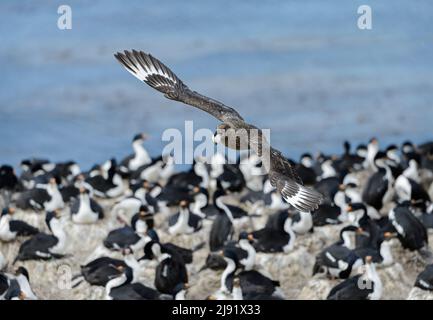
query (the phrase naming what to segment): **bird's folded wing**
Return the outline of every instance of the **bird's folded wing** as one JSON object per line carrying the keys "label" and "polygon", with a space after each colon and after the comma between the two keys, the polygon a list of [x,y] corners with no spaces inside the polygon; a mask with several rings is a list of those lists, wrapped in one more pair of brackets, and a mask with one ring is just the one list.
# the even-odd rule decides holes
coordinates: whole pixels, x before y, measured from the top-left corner
{"label": "bird's folded wing", "polygon": [[230,120],[243,120],[241,116],[232,108],[227,106],[220,102],[200,94],[189,89],[170,69],[157,59],[152,56],[141,51],[132,50],[132,52],[124,50],[124,53],[119,53],[115,54],[116,59],[124,66],[126,70],[140,80],[146,83],[153,88],[163,93],[167,98],[185,103],[198,108],[212,115],[223,122],[230,122]]}

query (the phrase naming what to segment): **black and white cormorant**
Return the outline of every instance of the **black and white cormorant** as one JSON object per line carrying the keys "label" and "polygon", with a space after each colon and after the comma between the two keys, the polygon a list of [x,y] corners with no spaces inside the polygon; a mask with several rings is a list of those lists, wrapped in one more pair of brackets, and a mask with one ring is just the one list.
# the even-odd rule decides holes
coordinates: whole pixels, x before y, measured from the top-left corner
{"label": "black and white cormorant", "polygon": [[6,204],[8,204],[11,199],[11,194],[17,189],[18,185],[18,179],[15,173],[15,171],[13,167],[8,165],[4,165],[0,166],[0,191],[2,196],[5,203]]}
{"label": "black and white cormorant", "polygon": [[55,178],[50,178],[48,184],[44,185],[39,184],[33,189],[25,191],[19,194],[16,203],[17,207],[23,209],[29,209],[51,211],[63,208],[64,204],[63,198],[60,192]]}
{"label": "black and white cormorant", "polygon": [[156,289],[161,293],[173,295],[178,284],[188,282],[188,275],[184,260],[181,255],[174,251],[168,249],[163,245],[156,241],[151,241],[147,246],[151,245],[150,250],[153,257],[158,263],[155,272],[155,277],[154,284]]}
{"label": "black and white cormorant", "polygon": [[124,190],[123,181],[121,177],[117,172],[117,161],[113,158],[102,165],[98,165],[93,168],[89,173],[85,181],[92,187],[95,195],[102,198],[114,198],[119,196],[123,194]]}
{"label": "black and white cormorant", "polygon": [[26,300],[36,300],[38,299],[34,292],[33,291],[30,284],[30,278],[29,273],[27,269],[21,266],[15,270],[13,274],[8,274],[8,276],[10,283],[15,283],[10,285],[13,286],[18,286],[20,290],[20,291],[24,296]]}
{"label": "black and white cormorant", "polygon": [[84,280],[88,282],[89,284],[99,286],[105,286],[113,277],[118,276],[122,273],[117,267],[121,266],[125,268],[127,267],[126,263],[122,260],[109,257],[100,257],[80,267],[80,273],[76,275],[72,278],[73,282],[73,287],[77,286]]}
{"label": "black and white cormorant", "polygon": [[394,261],[393,256],[391,250],[391,240],[396,237],[395,233],[388,232],[384,232],[378,236],[375,244],[369,244],[365,246],[360,246],[355,248],[354,251],[358,256],[364,259],[368,256],[372,256],[372,261],[378,265],[384,267],[392,265]]}
{"label": "black and white cormorant", "polygon": [[364,167],[371,170],[376,170],[377,168],[375,163],[375,159],[377,154],[379,151],[379,144],[378,140],[374,137],[372,138],[371,138],[367,146],[367,153],[365,162]]}
{"label": "black and white cormorant", "polygon": [[63,225],[61,219],[60,212],[57,210],[47,212],[45,221],[52,234],[38,233],[28,240],[27,240],[20,246],[18,254],[14,262],[18,261],[33,260],[42,260],[57,259],[65,257],[65,251],[67,243],[66,233],[63,229]]}
{"label": "black and white cormorant", "polygon": [[135,171],[141,167],[141,166],[151,164],[152,160],[147,151],[143,146],[143,142],[147,139],[147,135],[142,133],[135,135],[132,142],[132,146],[134,153],[128,156],[122,160],[119,166],[119,170],[122,175],[128,176],[130,173]]}
{"label": "black and white cormorant", "polygon": [[251,232],[251,234],[254,240],[253,244],[255,249],[260,252],[266,252],[270,253],[281,252],[290,252],[294,247],[296,236],[292,229],[292,225],[293,221],[290,215],[287,211],[282,211],[277,214],[271,225],[270,223],[262,229]]}
{"label": "black and white cormorant", "polygon": [[362,196],[362,200],[368,205],[373,207],[379,212],[383,205],[391,200],[393,194],[393,190],[392,185],[394,181],[391,170],[386,162],[387,158],[386,154],[380,151],[375,154],[374,163],[377,170],[374,174],[370,176],[364,188]]}
{"label": "black and white cormorant", "polygon": [[[217,213],[212,224],[211,230],[209,236],[209,244],[211,252],[214,252],[222,249],[226,242],[227,241],[232,239],[235,229],[235,224],[237,224],[237,221],[248,217],[247,212],[242,209],[242,208],[224,203],[224,200],[227,195],[226,191],[222,187],[220,183],[217,184],[218,187],[213,196],[215,209],[217,210]],[[206,208],[202,211],[206,212]]]}
{"label": "black and white cormorant", "polygon": [[148,212],[146,207],[142,206],[139,212],[134,215],[131,220],[131,225],[126,225],[123,227],[110,231],[107,236],[104,240],[103,243],[105,247],[114,250],[119,250],[131,247],[142,241],[145,237],[146,231],[154,228],[154,222],[153,215]]}
{"label": "black and white cormorant", "polygon": [[299,163],[295,166],[296,169],[300,178],[301,178],[305,185],[314,185],[316,182],[317,178],[315,170],[313,168],[313,157],[308,153],[303,153],[305,154],[301,155]]}
{"label": "black and white cormorant", "polygon": [[258,299],[263,300],[277,298],[284,298],[279,287],[280,285],[278,281],[275,281],[267,277],[261,273],[255,270],[241,271],[236,274],[239,264],[237,252],[230,247],[224,249],[223,253],[222,253],[227,264],[226,267],[221,276],[221,285],[216,297],[220,294],[224,295],[232,293],[234,280],[237,276],[242,293],[242,298],[245,300],[254,300]]}
{"label": "black and white cormorant", "polygon": [[327,247],[318,254],[313,268],[313,275],[319,273],[324,273],[332,277],[336,277],[344,279],[348,278],[351,274],[353,270],[362,265],[362,259],[350,248],[353,246],[350,237],[351,234],[358,232],[363,232],[357,226],[347,226],[340,231],[340,239],[335,243]]}
{"label": "black and white cormorant", "polygon": [[433,291],[433,264],[430,264],[426,266],[424,270],[419,273],[417,277],[414,285],[422,290]]}
{"label": "black and white cormorant", "polygon": [[71,203],[70,210],[72,217],[72,222],[80,224],[90,224],[96,222],[104,217],[104,213],[102,208],[95,200],[90,197],[88,189],[80,188],[80,193],[78,197],[74,199]]}
{"label": "black and white cormorant", "polygon": [[223,249],[216,253],[211,252],[208,256],[205,265],[200,269],[202,270],[206,269],[219,270],[226,268],[226,263],[221,253],[225,248],[230,248],[237,254],[238,267],[248,271],[253,269],[255,265],[256,251],[253,245],[254,240],[252,235],[242,230],[239,235],[239,241],[230,241],[225,245]]}
{"label": "black and white cormorant", "polygon": [[368,255],[365,259],[365,271],[361,274],[347,279],[342,282],[333,288],[331,290],[327,298],[329,300],[377,300],[381,298],[383,288],[382,283],[371,257]]}
{"label": "black and white cormorant", "polygon": [[15,208],[11,207],[7,207],[2,210],[0,218],[0,240],[5,242],[14,240],[18,236],[31,236],[37,234],[39,230],[23,221],[14,219],[11,219],[15,212]]}
{"label": "black and white cormorant", "polygon": [[168,221],[169,227],[168,232],[173,235],[184,234],[191,234],[201,229],[202,225],[202,218],[195,214],[190,211],[189,204],[190,204],[188,200],[181,200],[179,204],[179,211],[170,217]]}
{"label": "black and white cormorant", "polygon": [[390,210],[389,215],[389,219],[396,231],[403,248],[413,251],[418,251],[424,259],[425,258],[429,263],[433,262],[433,255],[428,247],[428,234],[425,227],[417,217],[411,212],[409,204],[406,202],[396,206],[396,207]]}
{"label": "black and white cormorant", "polygon": [[177,300],[184,300],[185,295],[185,291],[188,287],[187,283],[180,283],[175,286],[170,294],[173,297],[166,297],[156,290],[146,286],[138,282],[133,282],[133,271],[131,267],[118,266],[117,268],[121,275],[114,275],[110,281],[106,285],[106,299],[111,300],[156,300],[173,298]]}
{"label": "black and white cormorant", "polygon": [[340,224],[342,221],[342,213],[341,209],[338,205],[331,203],[326,203],[321,204],[317,209],[311,212],[312,215],[313,225],[319,227],[319,226],[330,225]]}
{"label": "black and white cormorant", "polygon": [[414,180],[402,174],[395,180],[395,190],[398,197],[400,201],[423,201],[430,202],[431,200],[429,195],[422,185]]}
{"label": "black and white cormorant", "polygon": [[366,152],[366,148],[364,154],[359,146],[358,147],[355,154],[351,154],[351,146],[349,142],[345,141],[343,145],[344,148],[344,152],[340,159],[335,162],[336,167],[337,167],[339,172],[354,171],[360,171],[363,167],[363,163],[365,160]]}

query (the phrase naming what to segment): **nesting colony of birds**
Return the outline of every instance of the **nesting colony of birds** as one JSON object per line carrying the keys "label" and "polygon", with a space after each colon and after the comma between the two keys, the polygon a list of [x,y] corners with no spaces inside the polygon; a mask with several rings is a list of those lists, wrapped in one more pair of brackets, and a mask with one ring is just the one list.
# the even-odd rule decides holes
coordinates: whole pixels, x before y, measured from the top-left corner
{"label": "nesting colony of birds", "polygon": [[170,99],[190,105],[210,114],[222,122],[213,136],[214,142],[239,151],[236,163],[229,163],[223,154],[216,153],[208,158],[197,157],[188,171],[176,172],[174,156],[165,154],[152,158],[143,146],[146,136],[139,133],[132,141],[133,153],[118,163],[114,158],[83,172],[76,162],[55,163],[42,159],[23,159],[19,177],[11,166],[5,165],[0,168],[0,185],[3,201],[0,223],[0,299],[132,299],[136,300],[177,299],[247,300],[256,299],[433,299],[433,255],[429,245],[429,230],[433,228],[433,142],[417,146],[408,141],[401,146],[391,145],[381,151],[377,139],[371,139],[367,146],[359,145],[353,154],[347,141],[342,155],[303,154],[297,163],[270,146],[261,130],[245,121],[236,110],[190,89],[164,64],[149,54],[134,50],[115,54],[120,64],[135,77]]}
{"label": "nesting colony of birds", "polygon": [[118,162],[114,158],[83,172],[75,162],[54,163],[43,159],[25,159],[18,170],[4,164],[0,170],[2,209],[0,221],[0,299],[322,299],[433,299],[433,256],[429,247],[429,235],[433,225],[433,142],[416,146],[409,142],[380,149],[376,138],[352,151],[346,141],[342,155],[303,154],[297,162],[288,159],[306,186],[310,186],[323,195],[322,203],[313,211],[300,211],[285,201],[282,194],[270,183],[268,175],[258,175],[254,172],[260,165],[260,157],[241,154],[236,164],[223,163],[224,157],[217,153],[209,159],[197,158],[189,170],[178,172],[171,155],[152,158],[144,147],[145,135],[139,133],[132,141],[133,154]]}

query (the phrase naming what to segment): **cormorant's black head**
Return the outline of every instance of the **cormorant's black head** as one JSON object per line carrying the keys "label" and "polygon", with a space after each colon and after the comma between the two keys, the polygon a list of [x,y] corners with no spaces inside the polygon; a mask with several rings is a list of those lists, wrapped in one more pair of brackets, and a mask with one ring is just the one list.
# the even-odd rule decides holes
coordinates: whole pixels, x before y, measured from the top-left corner
{"label": "cormorant's black head", "polygon": [[343,191],[351,189],[356,189],[358,187],[356,183],[352,182],[345,184],[340,184],[339,186],[339,190],[342,191]]}
{"label": "cormorant's black head", "polygon": [[140,210],[139,212],[134,215],[131,219],[131,227],[136,231],[137,223],[140,220],[145,222],[147,226],[147,228],[153,228],[154,225],[153,214],[145,211],[144,210],[142,211]]}
{"label": "cormorant's black head", "polygon": [[368,236],[370,235],[361,228],[353,225],[350,225],[345,227],[340,230],[340,239],[343,240],[343,234],[347,233],[365,235],[363,236]]}
{"label": "cormorant's black head", "polygon": [[345,227],[340,230],[340,234],[343,234],[345,232],[351,232],[355,233],[358,232],[359,228],[359,227],[352,225],[350,225]]}
{"label": "cormorant's black head", "polygon": [[345,154],[349,154],[351,147],[350,143],[348,143],[350,142],[346,140],[345,142],[344,140],[343,146],[345,153]]}
{"label": "cormorant's black head", "polygon": [[309,153],[303,153],[300,158],[300,162],[303,166],[307,167],[311,167],[313,164],[313,158],[311,154]]}
{"label": "cormorant's black head", "polygon": [[389,145],[386,149],[387,154],[389,152],[394,152],[398,151],[398,147],[394,144]]}
{"label": "cormorant's black head", "polygon": [[401,148],[403,153],[406,154],[414,152],[415,150],[414,144],[410,141],[406,140],[408,141],[403,142],[402,146]]}
{"label": "cormorant's black head", "polygon": [[239,236],[239,240],[246,239],[248,239],[248,233],[244,231],[240,232]]}
{"label": "cormorant's black head", "polygon": [[245,232],[246,231],[244,231],[239,234],[239,241],[242,240],[246,240],[250,242],[251,244],[254,240],[253,234]]}
{"label": "cormorant's black head", "polygon": [[411,161],[411,160],[415,161],[418,166],[421,164],[421,157],[418,153],[414,152],[410,152],[412,153],[405,153],[404,155],[407,162]]}
{"label": "cormorant's black head", "polygon": [[142,141],[142,142],[146,140],[146,135],[142,133],[138,133],[140,134],[136,134],[134,137],[132,142],[141,141]]}
{"label": "cormorant's black head", "polygon": [[27,269],[21,266],[15,271],[16,276],[17,275],[21,275],[20,274],[24,275],[27,279],[28,281],[29,279],[29,274]]}
{"label": "cormorant's black head", "polygon": [[160,246],[159,242],[154,240],[152,240],[147,243],[146,244],[144,248],[144,257],[143,257],[140,259],[145,259],[152,260],[155,256],[152,249],[155,246]]}
{"label": "cormorant's black head", "polygon": [[45,221],[50,231],[52,231],[51,226],[51,222],[53,218],[58,219],[60,215],[60,212],[56,210],[54,211],[48,211],[46,215]]}
{"label": "cormorant's black head", "polygon": [[97,164],[94,164],[89,171],[89,173],[97,173],[99,176],[101,171],[101,166]]}
{"label": "cormorant's black head", "polygon": [[386,166],[386,161],[389,160],[389,159],[385,152],[379,151],[375,156],[374,161],[375,165],[379,168],[382,168]]}
{"label": "cormorant's black head", "polygon": [[145,205],[141,205],[139,209],[139,213],[142,215],[143,214],[147,214],[149,212],[149,208]]}
{"label": "cormorant's black head", "polygon": [[15,213],[15,208],[13,207],[6,207],[2,210],[1,215],[2,216],[4,216],[9,214],[12,215]]}
{"label": "cormorant's black head", "polygon": [[15,187],[18,182],[18,179],[15,173],[15,171],[13,167],[8,165],[4,165],[0,166],[0,188],[7,188],[11,189]]}
{"label": "cormorant's black head", "polygon": [[347,208],[346,209],[347,212],[351,213],[355,213],[363,210],[364,214],[367,213],[367,209],[365,205],[363,203],[359,202],[357,203],[353,203],[349,204]]}
{"label": "cormorant's black head", "polygon": [[379,159],[383,159],[384,160],[388,159],[388,158],[385,152],[381,151],[380,151],[378,152],[377,152],[374,159],[375,161]]}

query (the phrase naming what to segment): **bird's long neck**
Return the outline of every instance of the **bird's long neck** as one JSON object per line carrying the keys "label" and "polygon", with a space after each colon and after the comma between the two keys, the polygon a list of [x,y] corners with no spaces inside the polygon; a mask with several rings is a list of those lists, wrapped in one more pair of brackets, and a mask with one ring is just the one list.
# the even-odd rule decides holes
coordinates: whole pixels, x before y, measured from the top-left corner
{"label": "bird's long neck", "polygon": [[215,202],[216,206],[225,212],[225,213],[230,220],[233,225],[234,221],[233,215],[229,208],[223,202],[221,198],[223,197],[218,197]]}
{"label": "bird's long neck", "polygon": [[374,159],[379,149],[377,144],[374,144],[370,143],[367,148],[367,159],[368,165],[375,169],[377,168],[374,163]]}
{"label": "bird's long neck", "polygon": [[172,227],[171,232],[175,234],[179,233],[183,233],[186,228],[187,228],[189,217],[189,209],[187,208],[181,208],[179,212],[178,220],[177,220],[176,224]]}
{"label": "bird's long neck", "polygon": [[149,159],[150,159],[149,155],[143,146],[141,141],[134,141],[132,145],[136,157],[144,158]]}
{"label": "bird's long neck", "polygon": [[391,265],[393,262],[393,257],[391,251],[391,246],[389,242],[385,241],[383,241],[380,246],[380,254],[383,259],[382,264],[386,266],[389,265]]}
{"label": "bird's long neck", "polygon": [[245,258],[244,267],[247,272],[248,271],[253,269],[255,263],[256,251],[254,247],[250,244],[248,240],[242,239],[239,243],[240,247],[247,252],[248,255],[246,259]]}
{"label": "bird's long neck", "polygon": [[112,289],[118,287],[122,285],[127,281],[127,276],[126,278],[125,274],[120,275],[122,276],[113,279],[107,282],[105,289],[106,295],[106,299],[111,299],[110,294]]}
{"label": "bird's long neck", "polygon": [[174,161],[174,160],[171,156],[167,161],[164,168],[160,171],[160,177],[164,180],[168,179],[173,173],[175,168]]}
{"label": "bird's long neck", "polygon": [[80,198],[81,206],[87,209],[88,208],[90,208],[90,199],[89,195],[84,193],[85,194],[81,194]]}
{"label": "bird's long neck", "polygon": [[290,236],[288,244],[284,247],[284,251],[287,252],[293,249],[296,237],[296,236],[292,229],[292,219],[288,218],[287,218],[284,223],[284,231]]}
{"label": "bird's long neck", "polygon": [[335,170],[332,166],[330,162],[325,161],[322,165],[322,169],[323,173],[322,172],[321,178],[324,179],[330,177],[332,177],[336,175],[336,171]]}
{"label": "bird's long neck", "polygon": [[62,254],[64,251],[66,244],[66,234],[64,230],[60,220],[56,219],[53,219],[50,224],[51,229],[53,234],[58,240],[57,244],[50,250],[51,252],[56,253]]}
{"label": "bird's long neck", "polygon": [[6,214],[0,217],[0,229],[2,228],[8,224],[9,224],[9,222],[11,218],[12,217],[8,214]]}
{"label": "bird's long neck", "polygon": [[380,299],[382,292],[382,284],[380,279],[378,275],[374,264],[372,263],[367,263],[365,267],[366,267],[366,276],[369,280],[373,282],[374,286],[373,291],[370,297],[371,300],[376,300]]}
{"label": "bird's long neck", "polygon": [[343,246],[350,249],[354,249],[352,243],[351,236],[350,238],[350,233],[346,231],[341,234],[341,237],[343,242]]}
{"label": "bird's long neck", "polygon": [[202,163],[197,162],[194,166],[194,173],[202,178],[202,183],[201,181],[200,186],[207,189],[209,186],[209,175],[204,164]]}
{"label": "bird's long neck", "polygon": [[[139,263],[134,256],[133,252],[132,254],[128,254],[124,257],[124,261],[126,265],[132,269],[134,278],[136,277],[135,276],[139,274],[141,267]],[[134,282],[135,279],[132,281]]]}
{"label": "bird's long neck", "polygon": [[227,265],[225,269],[222,274],[221,279],[221,291],[228,292],[228,289],[226,285],[226,281],[229,275],[233,274],[234,273],[236,269],[236,265],[234,261],[231,259],[225,259],[227,263]]}
{"label": "bird's long neck", "polygon": [[243,296],[241,287],[239,286],[235,286],[234,288],[233,286],[232,292],[232,296],[233,300],[243,300]]}
{"label": "bird's long neck", "polygon": [[191,212],[203,218],[206,215],[200,210],[205,207],[206,207],[207,203],[207,199],[205,195],[203,194],[199,194],[195,197],[195,201],[191,206]]}

